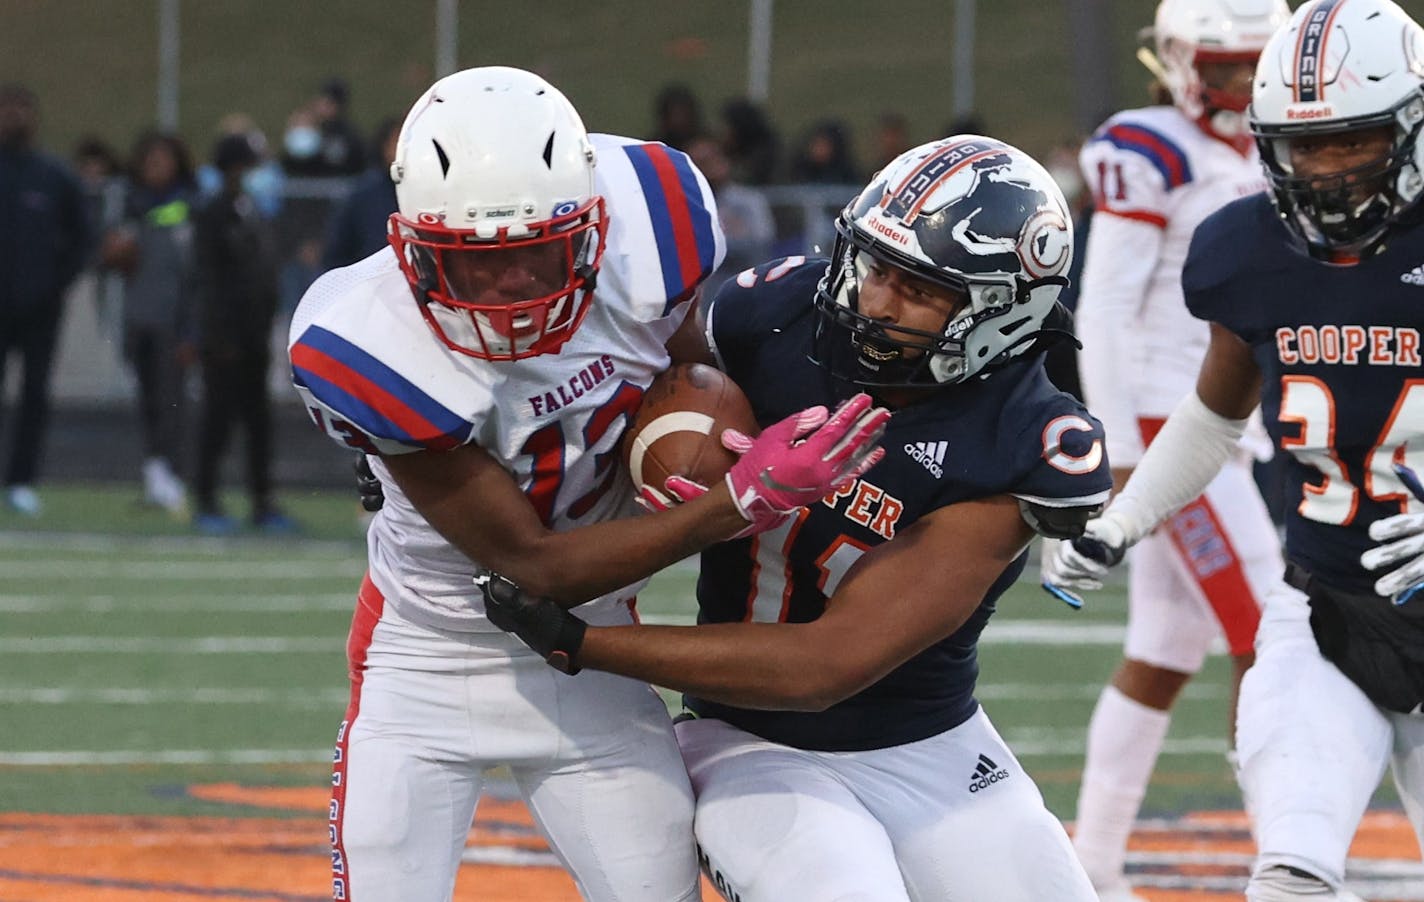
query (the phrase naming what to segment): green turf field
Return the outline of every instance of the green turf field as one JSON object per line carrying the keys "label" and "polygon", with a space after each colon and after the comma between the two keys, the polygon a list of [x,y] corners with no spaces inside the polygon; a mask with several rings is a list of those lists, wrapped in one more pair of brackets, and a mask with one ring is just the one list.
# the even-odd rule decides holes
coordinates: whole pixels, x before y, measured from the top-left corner
{"label": "green turf field", "polygon": [[[131,488],[72,486],[46,490],[47,512],[36,522],[0,514],[0,811],[220,814],[224,807],[166,791],[189,782],[322,785],[329,776],[329,748],[346,699],[343,642],[365,557],[356,503],[346,494],[290,493],[288,507],[307,526],[307,538],[278,540],[253,535],[221,540],[195,538],[166,516],[134,506]],[[1072,817],[1085,725],[1098,689],[1117,661],[1125,603],[1120,587],[1102,592],[1077,614],[1026,582],[1010,593],[985,636],[980,699],[1063,818]],[[1149,813],[1240,806],[1225,760],[1227,668],[1215,658],[1182,699],[1146,805]],[[641,597],[640,608],[651,620],[686,621],[694,571],[690,563],[661,574]]]}

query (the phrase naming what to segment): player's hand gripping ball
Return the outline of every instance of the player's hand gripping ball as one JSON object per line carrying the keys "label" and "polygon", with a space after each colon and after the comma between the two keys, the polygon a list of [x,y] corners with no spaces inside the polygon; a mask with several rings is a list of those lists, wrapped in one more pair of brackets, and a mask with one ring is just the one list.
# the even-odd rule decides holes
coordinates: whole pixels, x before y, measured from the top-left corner
{"label": "player's hand gripping ball", "polygon": [[[721,480],[739,456],[724,446],[721,433],[728,427],[753,437],[760,431],[750,404],[738,386],[717,368],[701,364],[680,364],[672,367],[652,381],[624,441],[625,462],[643,506],[656,511],[695,496]],[[669,486],[668,477],[676,477]]]}

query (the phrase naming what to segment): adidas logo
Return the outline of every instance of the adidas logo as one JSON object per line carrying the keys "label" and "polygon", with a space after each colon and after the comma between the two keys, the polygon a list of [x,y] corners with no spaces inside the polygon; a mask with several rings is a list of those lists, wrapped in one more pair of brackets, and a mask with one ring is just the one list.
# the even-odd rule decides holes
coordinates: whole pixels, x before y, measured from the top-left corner
{"label": "adidas logo", "polygon": [[1418,286],[1424,286],[1424,265],[1414,267],[1410,272],[1402,274],[1400,278],[1401,282]]}
{"label": "adidas logo", "polygon": [[943,474],[943,463],[947,447],[947,441],[925,442],[905,443],[904,448],[905,453],[912,459],[920,463],[937,478],[941,478]]}
{"label": "adidas logo", "polygon": [[974,772],[971,776],[971,781],[968,788],[970,793],[974,793],[987,788],[991,785],[1002,780],[1007,779],[1010,775],[1006,769],[1002,769],[991,759],[981,753],[978,757],[978,761]]}

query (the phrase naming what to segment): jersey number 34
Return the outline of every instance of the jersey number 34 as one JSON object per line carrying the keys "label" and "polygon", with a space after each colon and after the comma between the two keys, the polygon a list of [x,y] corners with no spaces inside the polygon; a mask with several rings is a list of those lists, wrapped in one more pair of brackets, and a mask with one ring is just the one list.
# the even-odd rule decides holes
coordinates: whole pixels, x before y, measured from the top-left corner
{"label": "jersey number 34", "polygon": [[1402,462],[1417,470],[1424,466],[1424,379],[1407,379],[1375,443],[1365,454],[1358,484],[1354,480],[1336,445],[1336,402],[1328,384],[1311,376],[1292,375],[1283,377],[1280,421],[1299,425],[1296,437],[1282,437],[1281,446],[1324,476],[1319,484],[1306,484],[1298,510],[1303,517],[1330,525],[1349,525],[1357,513],[1361,491],[1376,502],[1397,501],[1403,513],[1412,497],[1390,467],[1393,462]]}

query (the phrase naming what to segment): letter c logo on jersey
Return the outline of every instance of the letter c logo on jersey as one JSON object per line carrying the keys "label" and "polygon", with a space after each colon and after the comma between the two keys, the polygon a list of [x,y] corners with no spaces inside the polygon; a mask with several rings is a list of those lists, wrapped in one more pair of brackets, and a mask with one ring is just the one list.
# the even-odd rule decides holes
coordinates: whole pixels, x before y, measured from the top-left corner
{"label": "letter c logo on jersey", "polygon": [[[1102,440],[1095,438],[1089,443],[1079,433],[1093,434],[1093,426],[1085,419],[1076,415],[1066,415],[1055,418],[1047,426],[1042,435],[1043,447],[1042,457],[1054,468],[1072,475],[1080,475],[1092,472],[1101,464],[1103,456]],[[1080,448],[1080,453],[1072,453]]]}

